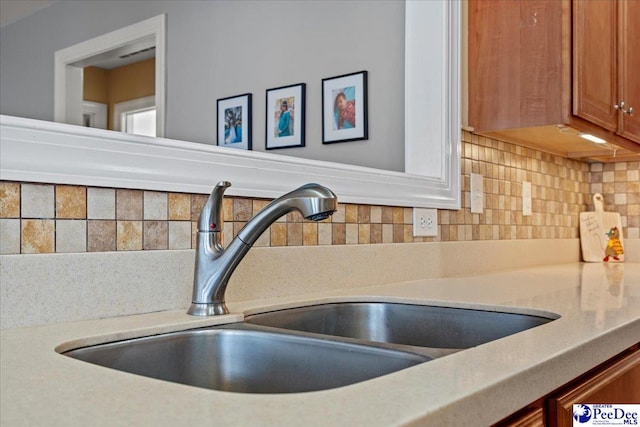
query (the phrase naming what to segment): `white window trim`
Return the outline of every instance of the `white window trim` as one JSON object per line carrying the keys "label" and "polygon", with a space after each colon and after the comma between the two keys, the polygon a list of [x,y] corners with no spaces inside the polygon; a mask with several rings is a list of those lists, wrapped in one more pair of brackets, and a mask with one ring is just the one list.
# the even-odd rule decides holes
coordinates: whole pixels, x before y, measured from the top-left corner
{"label": "white window trim", "polygon": [[[120,103],[115,104],[114,107],[113,130],[118,131],[122,131],[122,117],[124,113],[132,112],[149,109],[155,107],[155,96],[148,96],[127,101]],[[157,109],[156,112],[157,115]]]}

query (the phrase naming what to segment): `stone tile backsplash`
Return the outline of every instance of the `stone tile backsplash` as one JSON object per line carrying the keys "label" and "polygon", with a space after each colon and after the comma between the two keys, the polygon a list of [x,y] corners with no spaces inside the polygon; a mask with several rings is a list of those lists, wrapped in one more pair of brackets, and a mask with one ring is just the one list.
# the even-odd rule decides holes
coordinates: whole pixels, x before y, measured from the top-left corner
{"label": "stone tile backsplash", "polygon": [[[601,192],[605,195],[606,209],[622,213],[625,237],[640,238],[640,162],[593,164],[564,158],[463,132],[462,161],[462,209],[458,211],[438,210],[439,235],[435,238],[413,238],[412,233],[412,208],[349,204],[339,204],[338,210],[330,219],[317,223],[305,220],[297,213],[290,214],[274,223],[255,246],[290,246],[403,243],[430,241],[494,240],[552,238],[577,238],[579,234],[578,213],[591,207],[591,192]],[[0,181],[0,254],[158,250],[194,248],[198,213],[207,199],[206,195],[66,185]],[[227,196],[224,200],[224,240],[228,243],[248,220],[267,204],[269,200]],[[483,214],[472,214],[470,210],[470,173],[478,173],[484,176],[485,208]],[[532,182],[532,216],[522,216],[522,181]]]}
{"label": "stone tile backsplash", "polygon": [[[637,162],[601,163],[595,163],[591,165],[591,194],[598,193],[603,193],[605,203],[604,210],[620,213],[625,238],[640,238],[640,161]],[[590,197],[587,201],[588,210],[593,210],[593,204]]]}

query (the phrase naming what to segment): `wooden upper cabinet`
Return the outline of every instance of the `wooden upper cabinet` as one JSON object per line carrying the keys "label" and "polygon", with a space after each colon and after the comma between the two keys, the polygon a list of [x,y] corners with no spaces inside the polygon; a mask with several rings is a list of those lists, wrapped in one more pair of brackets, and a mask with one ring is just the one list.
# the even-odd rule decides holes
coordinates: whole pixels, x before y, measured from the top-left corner
{"label": "wooden upper cabinet", "polygon": [[574,94],[574,115],[640,144],[640,117],[638,111],[640,103],[640,34],[640,3],[636,0],[573,0]]}
{"label": "wooden upper cabinet", "polygon": [[[468,0],[467,67],[468,91],[466,125],[479,134],[571,157],[605,160],[636,160],[640,151],[640,0]],[[582,132],[598,136],[618,147],[616,159],[606,157],[616,147],[600,147],[577,137]]]}
{"label": "wooden upper cabinet", "polygon": [[616,61],[617,23],[617,3],[609,0],[579,0],[573,2],[573,57],[574,61],[573,90],[573,114],[588,121],[614,132],[618,127],[618,113],[614,107],[618,99],[617,89],[618,85]]}
{"label": "wooden upper cabinet", "polygon": [[552,0],[515,1],[509,0],[468,0],[468,86],[469,90],[468,111],[468,125],[480,131],[538,126],[562,122],[563,80],[562,30],[563,2]]}
{"label": "wooden upper cabinet", "polygon": [[618,34],[620,39],[619,74],[620,100],[625,102],[624,108],[627,112],[633,107],[633,113],[620,113],[620,129],[619,134],[640,144],[640,2],[636,0],[624,0],[619,3],[619,19]]}

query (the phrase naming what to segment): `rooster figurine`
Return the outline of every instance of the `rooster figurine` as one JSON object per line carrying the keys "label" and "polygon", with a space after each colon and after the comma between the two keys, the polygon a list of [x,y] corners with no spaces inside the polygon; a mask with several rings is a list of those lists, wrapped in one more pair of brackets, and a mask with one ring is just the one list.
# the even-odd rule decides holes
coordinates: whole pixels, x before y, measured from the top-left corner
{"label": "rooster figurine", "polygon": [[608,262],[610,257],[619,262],[619,256],[624,254],[623,246],[620,240],[620,232],[617,227],[614,227],[609,230],[609,232],[605,233],[608,238],[607,246],[605,249],[605,256],[603,259],[604,262]]}

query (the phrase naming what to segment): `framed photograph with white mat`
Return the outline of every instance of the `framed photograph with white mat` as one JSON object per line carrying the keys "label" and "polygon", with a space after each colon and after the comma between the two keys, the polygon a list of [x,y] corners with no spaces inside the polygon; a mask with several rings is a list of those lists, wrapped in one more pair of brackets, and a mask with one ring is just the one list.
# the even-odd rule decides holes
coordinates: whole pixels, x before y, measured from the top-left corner
{"label": "framed photograph with white mat", "polygon": [[306,83],[301,83],[289,86],[270,89],[266,90],[266,150],[295,147],[305,147],[305,99]]}
{"label": "framed photograph with white mat", "polygon": [[323,144],[327,144],[368,139],[367,104],[367,70],[356,73],[323,79],[322,84],[322,122]]}
{"label": "framed photograph with white mat", "polygon": [[252,94],[248,93],[246,94],[220,99],[217,100],[217,146],[248,150],[252,150],[252,115],[251,111],[252,105]]}

